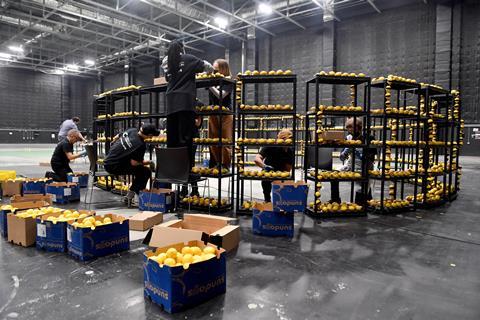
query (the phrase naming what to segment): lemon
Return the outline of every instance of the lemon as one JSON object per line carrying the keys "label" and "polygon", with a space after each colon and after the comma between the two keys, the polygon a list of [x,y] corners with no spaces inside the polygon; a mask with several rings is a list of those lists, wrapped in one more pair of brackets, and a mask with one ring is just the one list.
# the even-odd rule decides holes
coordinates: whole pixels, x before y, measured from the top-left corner
{"label": "lemon", "polygon": [[172,267],[176,265],[176,263],[175,259],[168,257],[170,258],[166,258],[164,261],[164,264],[168,266]]}
{"label": "lemon", "polygon": [[214,254],[216,253],[216,249],[215,248],[210,246],[206,246],[203,250],[203,253],[208,254]]}
{"label": "lemon", "polygon": [[112,223],[111,218],[110,217],[106,217],[103,219],[103,223],[105,224],[109,224]]}
{"label": "lemon", "polygon": [[203,261],[205,261],[213,258],[217,256],[216,255],[212,253],[206,253],[203,257]]}
{"label": "lemon", "polygon": [[184,255],[188,254],[192,254],[192,251],[191,247],[187,246],[186,246],[182,248],[181,253]]}
{"label": "lemon", "polygon": [[95,221],[95,226],[99,226],[103,225],[102,221]]}
{"label": "lemon", "polygon": [[183,254],[178,252],[177,251],[176,259],[177,263],[183,263]]}
{"label": "lemon", "polygon": [[192,263],[193,259],[193,255],[189,253],[183,255],[183,259],[182,260],[183,264],[188,264]]}
{"label": "lemon", "polygon": [[192,263],[202,262],[203,261],[203,257],[199,255],[194,255],[192,261]]}
{"label": "lemon", "polygon": [[171,258],[175,259],[177,256],[177,250],[174,248],[169,248],[166,253],[166,256],[169,258]]}
{"label": "lemon", "polygon": [[195,255],[201,255],[202,251],[199,247],[195,246],[190,248],[192,249],[192,254]]}

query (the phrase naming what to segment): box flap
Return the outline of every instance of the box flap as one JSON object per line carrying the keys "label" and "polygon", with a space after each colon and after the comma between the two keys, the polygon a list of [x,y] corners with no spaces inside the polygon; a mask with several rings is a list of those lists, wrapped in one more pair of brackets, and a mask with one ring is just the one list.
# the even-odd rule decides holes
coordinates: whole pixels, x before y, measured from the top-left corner
{"label": "box flap", "polygon": [[174,219],[163,223],[158,226],[167,227],[183,228],[183,220],[178,219]]}
{"label": "box flap", "polygon": [[236,221],[237,219],[235,218],[219,216],[217,216],[206,214],[184,214],[184,220],[187,220],[192,217],[200,217],[204,218],[230,222],[231,221]]}
{"label": "box flap", "polygon": [[157,225],[150,230],[144,240],[143,243],[149,246],[158,248],[159,247],[163,247],[173,243],[185,243],[189,241],[196,240],[201,240],[202,232],[194,230],[173,228],[168,227],[164,227]]}
{"label": "box flap", "polygon": [[287,186],[291,186],[295,187],[307,185],[307,183],[303,181],[298,181],[296,182],[292,180],[287,180],[285,181],[274,181],[273,180],[272,185]]}
{"label": "box flap", "polygon": [[149,218],[154,217],[159,214],[163,214],[161,213],[150,211],[144,211],[134,214],[133,216],[129,217],[130,220],[134,220],[143,221]]}

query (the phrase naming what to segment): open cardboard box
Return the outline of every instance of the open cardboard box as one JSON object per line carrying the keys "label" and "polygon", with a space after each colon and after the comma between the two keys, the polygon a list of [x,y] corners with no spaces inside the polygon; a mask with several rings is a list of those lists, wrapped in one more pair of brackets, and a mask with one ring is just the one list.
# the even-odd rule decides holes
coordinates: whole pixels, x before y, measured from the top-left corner
{"label": "open cardboard box", "polygon": [[129,226],[130,230],[145,231],[163,222],[163,214],[159,212],[145,211],[144,212],[140,212],[129,218]]}
{"label": "open cardboard box", "polygon": [[1,182],[2,191],[2,195],[5,196],[21,195],[22,190],[23,180],[9,180]]}
{"label": "open cardboard box", "polygon": [[163,307],[167,312],[172,313],[177,312],[204,302],[216,296],[226,292],[226,258],[224,249],[217,249],[217,256],[205,261],[190,264],[186,270],[183,265],[170,267],[165,265],[161,265],[156,261],[148,258],[166,251],[171,247],[175,248],[179,253],[184,246],[196,246],[202,249],[206,246],[215,246],[198,240],[190,241],[183,241],[176,243],[172,243],[168,246],[162,246],[161,234],[159,237],[159,230],[154,228],[153,233],[148,245],[157,248],[153,250],[144,251],[144,295],[155,303]]}
{"label": "open cardboard box", "polygon": [[192,240],[199,240],[207,241],[225,249],[226,251],[230,251],[238,246],[240,239],[240,227],[228,224],[235,220],[234,218],[223,217],[204,214],[184,214],[183,220],[177,219],[166,222],[152,228],[144,240],[144,244],[147,244],[154,240],[157,246],[163,247],[173,243],[184,242]]}
{"label": "open cardboard box", "polygon": [[21,211],[16,212],[7,214],[7,237],[8,241],[14,244],[22,246],[27,247],[34,245],[36,240],[36,218],[31,217],[23,218],[17,216]]}
{"label": "open cardboard box", "polygon": [[46,194],[52,196],[52,202],[64,204],[72,201],[76,201],[80,200],[80,189],[78,183],[68,182],[53,182],[46,185]]}
{"label": "open cardboard box", "polygon": [[18,210],[30,209],[43,207],[52,205],[52,197],[48,195],[34,194],[27,194],[23,196],[17,195],[10,198],[11,199],[10,204]]}

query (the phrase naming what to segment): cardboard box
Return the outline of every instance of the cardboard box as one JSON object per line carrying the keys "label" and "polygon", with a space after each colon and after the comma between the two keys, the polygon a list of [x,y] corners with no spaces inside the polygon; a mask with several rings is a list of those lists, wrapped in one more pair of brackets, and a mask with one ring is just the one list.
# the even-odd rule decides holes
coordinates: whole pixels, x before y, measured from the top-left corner
{"label": "cardboard box", "polygon": [[166,78],[164,77],[160,77],[158,78],[154,78],[154,83],[152,84],[157,85],[162,85],[167,83]]}
{"label": "cardboard box", "polygon": [[290,212],[277,212],[273,211],[273,207],[272,203],[258,203],[253,206],[252,226],[252,230],[254,234],[269,236],[278,236],[293,237],[294,233],[294,214]]}
{"label": "cardboard box", "polygon": [[34,245],[36,240],[36,218],[31,217],[27,218],[21,218],[16,215],[22,211],[12,213],[7,213],[7,228],[8,232],[7,237],[8,241],[17,245],[28,247]]}
{"label": "cardboard box", "polygon": [[[37,217],[36,222],[36,248],[45,250],[51,252],[67,252],[67,227],[68,223],[61,221],[55,222],[46,220],[51,216],[56,217],[60,216],[63,212],[57,212],[59,213],[54,213],[42,215],[41,217]],[[79,210],[78,212],[81,214],[87,214],[87,216],[95,215],[95,211]]]}
{"label": "cardboard box", "polygon": [[51,197],[47,196],[39,195],[29,195],[23,196],[17,195],[11,198],[11,206],[15,209],[7,210],[0,210],[0,234],[7,239],[8,235],[8,226],[7,219],[8,221],[7,215],[10,213],[14,213],[18,210],[33,209],[51,205]]}
{"label": "cardboard box", "polygon": [[237,247],[240,240],[240,226],[230,225],[231,222],[237,220],[232,218],[202,214],[184,214],[183,220],[178,219],[169,221],[154,227],[146,237],[143,243],[147,244],[154,231],[160,236],[155,240],[158,245],[163,247],[173,243],[189,241],[190,240],[200,240],[212,243],[229,251]]}
{"label": "cardboard box", "polygon": [[174,206],[175,193],[170,189],[165,189],[157,188],[159,189],[146,190],[140,191],[139,196],[139,210],[144,211],[152,211],[161,212],[165,213],[173,210]]}
{"label": "cardboard box", "polygon": [[70,202],[79,201],[80,199],[80,189],[77,183],[61,182],[54,182],[46,185],[46,194],[51,195],[53,203],[65,204]]}
{"label": "cardboard box", "polygon": [[290,180],[288,181],[274,181],[272,184],[272,198],[273,210],[277,212],[281,211],[292,212],[296,211],[300,212],[304,212],[306,208],[307,204],[308,190],[308,184],[302,181],[297,182]]}
{"label": "cardboard box", "polygon": [[69,182],[76,183],[78,184],[80,188],[86,188],[88,185],[88,180],[89,176],[88,173],[69,173],[67,176],[67,181]]}
{"label": "cardboard box", "polygon": [[143,231],[149,230],[150,228],[163,222],[163,214],[158,212],[144,211],[145,212],[140,212],[129,218],[129,226],[130,230]]}
{"label": "cardboard box", "polygon": [[[216,257],[208,260],[192,264],[186,269],[182,266],[171,267],[164,265],[161,267],[158,262],[147,258],[153,255],[164,252],[171,247],[175,247],[179,252],[184,245],[193,246],[197,246],[203,249],[206,245],[200,241],[191,241],[174,244],[167,247],[160,247],[154,251],[150,250],[145,252],[143,257],[144,279],[144,295],[155,303],[163,307],[167,312],[172,313],[180,311],[197,305],[226,292],[226,255],[225,250],[219,249]],[[150,242],[150,246],[156,247],[158,235],[155,231]]]}
{"label": "cardboard box", "polygon": [[322,138],[329,141],[333,140],[337,141],[341,140],[345,140],[345,131],[339,130],[332,130],[328,131],[325,131],[318,135],[318,138]]}
{"label": "cardboard box", "polygon": [[[68,253],[72,256],[82,261],[85,261],[108,255],[122,251],[129,250],[130,246],[129,231],[129,221],[125,217],[111,214],[99,216],[95,216],[96,220],[102,220],[106,217],[110,217],[113,223],[106,225],[98,226],[94,229],[88,228],[77,228],[72,226],[72,222],[68,222],[67,229],[67,243]],[[82,222],[83,218],[77,221]]]}
{"label": "cardboard box", "polygon": [[22,191],[23,180],[17,180],[10,179],[6,181],[1,182],[2,194],[4,196],[6,196],[21,195]]}
{"label": "cardboard box", "polygon": [[51,179],[41,178],[39,179],[28,179],[23,183],[22,192],[24,195],[27,194],[41,194],[45,195],[45,185],[53,181]]}

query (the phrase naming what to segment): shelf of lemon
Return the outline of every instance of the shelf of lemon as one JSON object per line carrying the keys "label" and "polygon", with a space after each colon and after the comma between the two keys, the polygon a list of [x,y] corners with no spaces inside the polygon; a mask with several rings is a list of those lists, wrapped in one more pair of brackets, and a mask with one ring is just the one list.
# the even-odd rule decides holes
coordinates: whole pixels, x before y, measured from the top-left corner
{"label": "shelf of lemon", "polygon": [[176,248],[168,248],[166,251],[158,253],[149,257],[148,259],[155,261],[162,267],[165,266],[173,267],[178,266],[183,266],[184,269],[188,269],[190,265],[196,263],[201,262],[217,257],[217,251],[214,247],[208,246],[204,247],[203,250],[199,247],[195,246],[184,246],[179,253]]}
{"label": "shelf of lemon", "polygon": [[[218,199],[213,198],[209,198],[194,196],[189,196],[187,197],[186,197],[181,200],[182,204],[195,206],[206,207],[210,206],[216,209],[219,205],[219,203]],[[220,203],[220,206],[224,206],[228,204],[228,201],[225,199],[221,199]]]}
{"label": "shelf of lemon", "polygon": [[286,76],[291,75],[294,73],[290,70],[288,70],[284,71],[280,69],[278,70],[274,70],[266,71],[264,70],[260,71],[256,70],[250,71],[252,70],[247,70],[243,73],[240,72],[236,75],[241,76]]}

